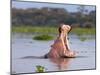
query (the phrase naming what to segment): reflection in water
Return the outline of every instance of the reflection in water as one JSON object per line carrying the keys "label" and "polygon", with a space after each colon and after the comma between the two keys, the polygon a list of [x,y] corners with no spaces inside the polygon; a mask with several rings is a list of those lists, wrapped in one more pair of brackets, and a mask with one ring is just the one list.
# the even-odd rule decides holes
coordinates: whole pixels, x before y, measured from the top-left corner
{"label": "reflection in water", "polygon": [[[57,69],[61,71],[67,70],[70,65],[72,60],[76,58],[48,58],[50,61],[51,62],[56,65]],[[22,59],[45,59],[43,57],[31,56],[27,56],[25,57],[20,58]]]}
{"label": "reflection in water", "polygon": [[58,70],[62,71],[63,69],[63,71],[66,70],[67,70],[71,63],[72,59],[73,58],[57,58],[59,59],[50,58],[50,61],[54,63],[55,63],[58,68]]}

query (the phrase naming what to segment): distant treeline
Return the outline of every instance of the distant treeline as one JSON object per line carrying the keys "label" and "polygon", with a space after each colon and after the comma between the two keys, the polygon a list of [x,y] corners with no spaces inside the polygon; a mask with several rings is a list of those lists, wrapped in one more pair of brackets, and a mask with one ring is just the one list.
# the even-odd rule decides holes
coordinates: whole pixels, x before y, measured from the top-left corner
{"label": "distant treeline", "polygon": [[62,8],[51,8],[47,7],[39,8],[30,8],[24,9],[12,8],[12,25],[17,26],[56,26],[61,23],[64,23],[72,25],[74,27],[89,27],[87,28],[95,27],[96,20],[95,16],[96,18],[96,12],[95,10],[88,12],[88,10],[85,10],[84,7],[80,6],[77,10],[79,11],[75,12],[68,12],[66,9]]}

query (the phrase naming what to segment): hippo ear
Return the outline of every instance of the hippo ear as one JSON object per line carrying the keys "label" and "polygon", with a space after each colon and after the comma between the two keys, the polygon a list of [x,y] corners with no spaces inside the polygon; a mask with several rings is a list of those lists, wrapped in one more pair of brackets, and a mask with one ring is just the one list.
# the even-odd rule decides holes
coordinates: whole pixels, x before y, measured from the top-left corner
{"label": "hippo ear", "polygon": [[59,33],[61,33],[61,25],[58,29]]}

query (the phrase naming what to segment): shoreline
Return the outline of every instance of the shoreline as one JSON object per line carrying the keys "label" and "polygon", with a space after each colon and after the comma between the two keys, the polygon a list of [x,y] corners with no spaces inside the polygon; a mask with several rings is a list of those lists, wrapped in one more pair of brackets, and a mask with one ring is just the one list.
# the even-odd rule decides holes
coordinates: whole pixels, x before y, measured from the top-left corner
{"label": "shoreline", "polygon": [[[58,32],[57,27],[45,27],[33,26],[35,27],[31,26],[17,26],[19,27],[15,26],[17,27],[13,26],[12,25],[12,29],[11,32],[20,33],[34,33],[47,34],[58,34]],[[70,33],[71,34],[84,35],[95,35],[96,33],[96,29],[94,28],[73,28]]]}

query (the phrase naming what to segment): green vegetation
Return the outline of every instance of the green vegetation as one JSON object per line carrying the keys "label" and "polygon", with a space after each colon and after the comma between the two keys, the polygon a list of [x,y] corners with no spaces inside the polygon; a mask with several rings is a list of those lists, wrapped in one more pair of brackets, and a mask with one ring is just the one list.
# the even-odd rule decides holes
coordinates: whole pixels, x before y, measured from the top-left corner
{"label": "green vegetation", "polygon": [[39,73],[44,72],[45,72],[45,67],[39,65],[37,66],[36,67],[36,72],[41,72]]}
{"label": "green vegetation", "polygon": [[95,27],[96,21],[96,13],[95,9],[90,11],[88,11],[87,6],[79,5],[77,8],[77,12],[68,12],[68,10],[64,8],[57,8],[51,7],[47,7],[37,8],[39,7],[33,8],[21,9],[13,7],[12,10],[12,25],[15,26],[51,26],[49,27],[53,26],[57,26],[61,23],[70,24],[73,26],[71,27],[80,27],[91,28]]}
{"label": "green vegetation", "polygon": [[28,33],[28,32],[33,33],[46,33],[44,34],[48,33],[46,34],[51,33],[57,33],[57,28],[53,27],[45,27],[41,26],[43,27],[38,27],[26,26],[23,26],[19,27],[12,27],[12,32],[20,32],[25,33],[23,32]]}
{"label": "green vegetation", "polygon": [[[26,26],[28,27],[24,26],[20,26],[22,27],[12,27],[12,32],[17,32],[21,33],[19,32],[24,33],[29,33],[27,32],[31,33],[35,33],[48,34],[57,34],[58,32],[57,27],[38,27]],[[95,28],[73,28],[70,33],[72,34],[76,34],[80,36],[81,35],[95,35]]]}
{"label": "green vegetation", "polygon": [[[47,40],[45,41],[51,40],[55,37],[50,35],[51,34],[58,34],[58,30],[56,29],[59,27],[38,27],[34,26],[36,27],[32,26],[34,27],[30,26],[25,27],[27,26],[21,26],[19,27],[12,27],[12,32],[23,33],[36,33],[37,34],[37,33],[41,35],[36,35],[37,36],[33,37],[33,39],[38,40]],[[83,35],[95,35],[95,28],[73,28],[70,33],[71,34],[75,34],[79,36],[80,37]],[[81,42],[82,41],[86,40],[86,38],[80,38]]]}
{"label": "green vegetation", "polygon": [[85,37],[79,37],[80,41],[84,41],[88,39]]}
{"label": "green vegetation", "polygon": [[73,28],[71,32],[73,34],[77,34],[78,36],[85,35],[95,35],[95,28]]}
{"label": "green vegetation", "polygon": [[33,38],[33,39],[38,40],[52,40],[53,38],[54,37],[47,34],[41,34],[43,35],[38,35],[34,37]]}

